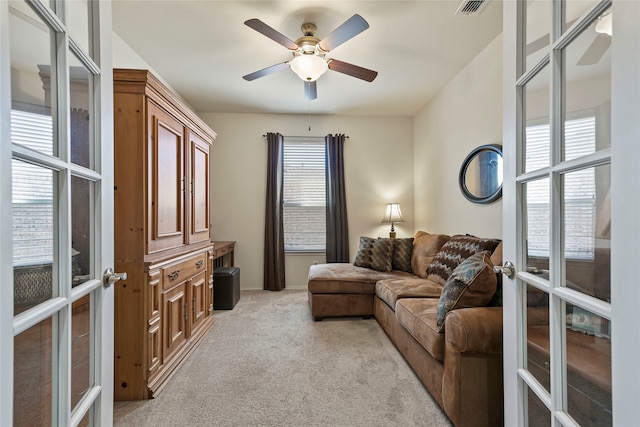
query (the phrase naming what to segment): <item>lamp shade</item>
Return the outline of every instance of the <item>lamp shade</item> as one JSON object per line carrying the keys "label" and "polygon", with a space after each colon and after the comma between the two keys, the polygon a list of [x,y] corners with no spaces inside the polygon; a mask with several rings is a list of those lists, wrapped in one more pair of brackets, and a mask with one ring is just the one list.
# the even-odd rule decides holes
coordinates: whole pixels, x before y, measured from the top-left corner
{"label": "lamp shade", "polygon": [[404,222],[402,215],[401,210],[399,203],[392,203],[388,204],[387,203],[386,212],[381,222],[385,223]]}
{"label": "lamp shade", "polygon": [[316,80],[329,69],[328,68],[327,62],[321,57],[311,54],[303,54],[297,56],[290,61],[290,67],[302,80],[311,82]]}

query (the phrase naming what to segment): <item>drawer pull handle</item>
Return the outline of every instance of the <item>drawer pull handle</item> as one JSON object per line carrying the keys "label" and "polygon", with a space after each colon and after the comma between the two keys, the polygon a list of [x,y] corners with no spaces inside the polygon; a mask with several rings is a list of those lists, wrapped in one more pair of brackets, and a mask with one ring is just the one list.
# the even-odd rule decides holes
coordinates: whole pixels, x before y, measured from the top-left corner
{"label": "drawer pull handle", "polygon": [[204,262],[203,260],[200,260],[196,262],[196,266],[197,268],[201,268],[203,266]]}
{"label": "drawer pull handle", "polygon": [[171,273],[168,274],[168,277],[171,279],[169,280],[174,280],[178,278],[180,270],[176,270]]}

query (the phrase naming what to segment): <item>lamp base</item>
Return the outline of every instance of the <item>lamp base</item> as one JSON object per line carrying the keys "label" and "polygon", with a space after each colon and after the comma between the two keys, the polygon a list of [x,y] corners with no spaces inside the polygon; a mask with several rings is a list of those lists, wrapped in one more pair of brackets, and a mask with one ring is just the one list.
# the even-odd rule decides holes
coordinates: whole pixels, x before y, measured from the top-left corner
{"label": "lamp base", "polygon": [[393,239],[396,238],[396,233],[397,232],[393,231],[389,233],[389,238]]}

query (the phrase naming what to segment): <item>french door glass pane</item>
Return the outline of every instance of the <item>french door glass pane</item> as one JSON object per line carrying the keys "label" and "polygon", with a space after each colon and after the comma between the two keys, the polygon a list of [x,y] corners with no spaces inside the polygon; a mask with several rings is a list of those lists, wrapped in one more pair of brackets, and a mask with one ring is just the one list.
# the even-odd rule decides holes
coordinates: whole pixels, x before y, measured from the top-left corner
{"label": "french door glass pane", "polygon": [[549,302],[548,294],[530,285],[527,285],[527,314],[527,353],[526,368],[547,391],[550,391],[549,323]]}
{"label": "french door glass pane", "polygon": [[79,422],[78,427],[85,427],[90,425],[89,419],[90,420],[91,411],[90,411],[82,418],[83,419]]}
{"label": "french door glass pane", "polygon": [[597,0],[570,0],[564,2],[565,8],[565,17],[564,32],[579,18],[583,15],[592,7],[597,3]]}
{"label": "french door glass pane", "polygon": [[594,167],[567,173],[564,177],[564,243],[566,282],[567,287],[606,301],[610,301],[610,267],[611,261],[610,246],[611,215],[609,191],[610,187],[610,164]]}
{"label": "french door glass pane", "polygon": [[545,54],[549,52],[551,27],[551,0],[533,0],[527,2],[526,17],[526,69],[528,70],[541,61]]}
{"label": "french door glass pane", "polygon": [[91,213],[91,202],[93,197],[92,186],[91,182],[81,178],[73,176],[71,181],[72,217],[72,285],[75,286],[90,279],[92,271],[91,267],[93,238],[92,233],[93,227],[91,222],[92,218]]}
{"label": "french door glass pane", "polygon": [[89,5],[87,0],[73,0],[65,3],[66,11],[67,15],[66,24],[69,30],[71,36],[88,55],[90,52],[89,11]]}
{"label": "french door glass pane", "polygon": [[54,172],[49,169],[14,159],[12,163],[12,218],[13,240],[14,290],[14,310],[15,315],[57,295],[57,288],[52,268],[54,256],[54,226],[55,222],[54,207]]}
{"label": "french door glass pane", "polygon": [[551,414],[547,407],[539,399],[532,390],[527,387],[528,392],[527,395],[527,403],[528,427],[542,427],[551,426]]}
{"label": "french door glass pane", "polygon": [[[10,19],[11,85],[12,109],[23,111],[49,117],[50,126],[52,130],[56,121],[51,119],[52,113],[51,105],[56,93],[56,85],[51,83],[51,74],[50,70],[52,65],[51,49],[55,35],[49,28],[27,4],[23,2],[12,1]],[[17,144],[26,145],[30,148],[47,154],[58,155],[53,131],[41,133],[36,129],[32,129],[27,121],[20,130],[20,134],[12,135],[12,142]]]}
{"label": "french door glass pane", "polygon": [[550,166],[550,140],[549,111],[550,105],[549,100],[550,92],[549,88],[550,80],[549,66],[545,66],[533,79],[526,84],[525,91],[525,116],[525,139],[524,143],[525,159],[525,172],[529,172]]}
{"label": "french door glass pane", "polygon": [[90,329],[90,300],[88,295],[73,303],[72,314],[72,342],[71,365],[71,408],[74,408],[91,385],[90,366],[90,346],[93,341]]}
{"label": "french door glass pane", "polygon": [[545,178],[525,183],[524,192],[526,196],[525,216],[526,214],[526,241],[527,271],[547,279],[549,278],[550,225],[550,213],[549,178]]}
{"label": "french door glass pane", "polygon": [[600,18],[590,25],[575,39],[571,42],[563,52],[565,69],[564,137],[565,143],[563,148],[565,160],[569,160],[598,151],[609,148],[611,144],[610,130],[611,116],[611,30],[606,21],[612,19],[610,7],[602,14]]}
{"label": "french door glass pane", "polygon": [[71,81],[70,94],[70,101],[71,161],[76,164],[89,168],[93,167],[93,159],[91,147],[92,139],[92,135],[91,126],[93,122],[93,113],[90,80],[91,75],[89,72],[72,52],[69,52],[70,65],[69,72]]}
{"label": "french door glass pane", "polygon": [[610,322],[605,319],[577,306],[566,303],[566,310],[567,315],[566,326],[567,393],[568,413],[582,426],[604,427],[612,425],[611,376],[611,349]]}
{"label": "french door glass pane", "polygon": [[13,426],[45,426],[52,425],[52,337],[52,318],[48,318],[18,335],[14,339],[14,398],[13,402],[14,420]]}

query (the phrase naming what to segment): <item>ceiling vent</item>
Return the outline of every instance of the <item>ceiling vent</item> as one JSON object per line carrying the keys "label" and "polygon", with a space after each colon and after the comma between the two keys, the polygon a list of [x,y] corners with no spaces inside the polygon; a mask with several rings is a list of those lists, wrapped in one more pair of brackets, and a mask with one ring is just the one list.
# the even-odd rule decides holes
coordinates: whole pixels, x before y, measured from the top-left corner
{"label": "ceiling vent", "polygon": [[490,0],[464,0],[457,10],[454,14],[454,16],[472,16],[479,15],[489,1]]}

